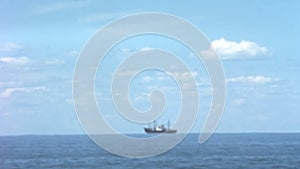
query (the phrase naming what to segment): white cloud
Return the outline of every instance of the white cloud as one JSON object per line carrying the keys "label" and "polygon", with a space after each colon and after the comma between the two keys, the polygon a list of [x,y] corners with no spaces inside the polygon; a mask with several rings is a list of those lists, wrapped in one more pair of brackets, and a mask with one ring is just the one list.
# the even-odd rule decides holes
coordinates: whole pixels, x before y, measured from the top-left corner
{"label": "white cloud", "polygon": [[23,91],[26,89],[22,88],[8,88],[4,90],[0,95],[0,97],[7,98],[5,97],[9,97],[15,92],[19,91]]}
{"label": "white cloud", "polygon": [[122,16],[124,16],[124,14],[120,13],[97,13],[99,14],[94,14],[85,16],[81,18],[79,18],[79,21],[88,23],[95,22],[110,20],[120,18]]}
{"label": "white cloud", "polygon": [[246,101],[246,100],[242,98],[238,98],[234,100],[233,99],[233,103],[236,105],[241,105],[245,103]]}
{"label": "white cloud", "polygon": [[128,77],[129,78],[137,72],[134,70],[126,70],[124,71],[118,71],[115,75],[116,77],[120,76],[121,77]]}
{"label": "white cloud", "polygon": [[193,72],[174,72],[174,74],[175,78],[179,78],[181,80],[186,80],[186,76],[187,77],[191,75],[194,77],[192,78],[196,78],[198,75],[199,74],[195,71],[191,71]]}
{"label": "white cloud", "polygon": [[54,12],[60,11],[68,9],[75,9],[80,8],[85,6],[86,1],[69,1],[65,2],[58,2],[50,4],[47,4],[39,6],[36,7],[32,10],[33,14],[42,14]]}
{"label": "white cloud", "polygon": [[0,62],[6,63],[19,64],[25,64],[29,62],[30,60],[29,58],[25,57],[0,57]]}
{"label": "white cloud", "polygon": [[153,77],[149,76],[144,76],[142,79],[143,82],[149,82],[153,80]]}
{"label": "white cloud", "polygon": [[129,53],[131,50],[130,49],[126,47],[122,47],[121,49],[120,47],[120,51],[123,53]]}
{"label": "white cloud", "polygon": [[227,82],[247,82],[261,84],[270,82],[275,81],[279,80],[278,79],[264,76],[260,75],[256,75],[258,76],[241,76],[227,79]]}
{"label": "white cloud", "polygon": [[[187,90],[194,89],[192,88],[194,84],[188,79],[190,79],[190,75],[195,79],[196,85],[197,86],[198,86],[197,79],[198,74],[199,73],[191,71],[193,72],[173,72],[173,77],[171,77],[171,74],[161,72],[157,72],[154,76],[144,76],[142,79],[143,82],[150,82],[152,83],[152,85],[147,87],[147,89],[150,91],[159,88],[166,91],[178,89],[174,86],[169,86],[170,82],[171,81],[166,81],[173,78],[177,81],[181,81],[182,82],[182,86],[180,86],[182,89]],[[153,84],[157,83],[157,82],[161,84],[167,84],[163,87],[159,87],[154,85]]]}
{"label": "white cloud", "polygon": [[146,47],[144,47],[138,50],[139,51],[148,51],[153,49],[155,48]]}
{"label": "white cloud", "polygon": [[79,54],[80,53],[76,50],[72,50],[68,52],[68,56],[75,57],[77,57]]}
{"label": "white cloud", "polygon": [[1,94],[0,92],[0,97],[3,98],[7,98],[11,96],[12,96],[13,93],[18,92],[24,92],[29,93],[39,91],[47,91],[48,89],[47,87],[43,86],[36,86],[38,87],[24,88],[25,87],[17,88],[6,88]]}
{"label": "white cloud", "polygon": [[63,60],[58,59],[54,58],[55,59],[50,59],[45,61],[45,64],[50,65],[61,65],[65,63]]}
{"label": "white cloud", "polygon": [[24,48],[20,45],[16,43],[8,42],[6,43],[1,43],[0,46],[0,51],[8,52],[21,49]]}
{"label": "white cloud", "polygon": [[18,81],[0,81],[0,87],[7,86],[13,86],[22,84],[22,82]]}
{"label": "white cloud", "polygon": [[[143,82],[147,82],[155,80],[164,81],[171,78],[171,74],[167,72],[157,72],[155,75],[151,76],[145,76],[142,78]],[[181,72],[177,71],[179,72],[173,72],[173,78],[176,80],[185,81],[183,82],[187,81],[189,76],[192,75],[192,77],[196,79],[198,75],[198,73],[194,71],[190,72]]]}
{"label": "white cloud", "polygon": [[212,41],[211,45],[212,47],[221,58],[225,58],[225,59],[241,57],[246,56],[251,56],[264,55],[268,53],[268,49],[266,47],[262,46],[259,45],[254,42],[250,41],[247,41],[243,40],[239,42],[233,41],[228,41],[222,38],[220,39],[219,39]]}
{"label": "white cloud", "polygon": [[73,98],[67,98],[69,99],[65,99],[65,102],[69,104],[74,104],[74,102]]}

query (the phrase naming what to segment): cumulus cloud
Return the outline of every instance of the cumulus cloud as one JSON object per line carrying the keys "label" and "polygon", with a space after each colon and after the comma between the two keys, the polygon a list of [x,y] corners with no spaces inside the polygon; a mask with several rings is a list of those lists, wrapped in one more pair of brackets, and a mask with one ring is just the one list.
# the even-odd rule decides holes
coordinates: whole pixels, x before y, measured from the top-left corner
{"label": "cumulus cloud", "polygon": [[1,94],[0,92],[0,97],[2,98],[6,98],[11,97],[13,93],[18,92],[25,92],[29,93],[39,91],[47,91],[48,89],[47,87],[43,86],[39,86],[35,87],[27,88],[22,87],[18,88],[6,88]]}
{"label": "cumulus cloud", "polygon": [[25,57],[0,57],[0,62],[6,63],[10,64],[8,63],[17,64],[25,64],[29,62],[30,60],[29,58]]}
{"label": "cumulus cloud", "polygon": [[21,49],[23,48],[22,46],[16,43],[10,42],[6,42],[8,43],[1,43],[0,46],[0,51],[7,52],[8,52]]}
{"label": "cumulus cloud", "polygon": [[219,39],[212,41],[211,46],[212,48],[218,55],[219,56],[224,59],[236,58],[240,57],[244,57],[246,56],[251,57],[260,55],[264,55],[268,53],[268,49],[266,47],[262,46],[259,45],[254,42],[250,41],[243,40],[239,42],[233,41],[229,41],[224,39],[224,38],[220,38],[222,39]]}
{"label": "cumulus cloud", "polygon": [[252,83],[261,84],[268,83],[273,81],[277,81],[279,79],[264,76],[260,75],[256,75],[258,76],[241,76],[227,79],[227,82],[248,82]]}

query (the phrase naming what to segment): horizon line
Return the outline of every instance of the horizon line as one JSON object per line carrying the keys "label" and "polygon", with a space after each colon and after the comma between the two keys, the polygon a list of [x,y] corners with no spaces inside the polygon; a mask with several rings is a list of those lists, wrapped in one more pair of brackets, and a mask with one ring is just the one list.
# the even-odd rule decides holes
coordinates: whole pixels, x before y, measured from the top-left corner
{"label": "horizon line", "polygon": [[[67,133],[63,134],[13,134],[1,135],[0,133],[0,137],[4,137],[25,136],[84,136],[84,135],[88,136],[87,134],[83,133]],[[288,132],[276,131],[260,132],[254,131],[256,132],[216,132],[212,134],[300,134],[300,131]],[[122,135],[140,135],[142,134],[147,135],[149,134],[143,133],[119,133]],[[189,133],[175,133],[178,134],[188,134],[186,135],[193,134],[202,134],[198,132],[191,132]],[[98,134],[99,135],[115,135],[113,134]],[[94,134],[94,135],[98,135],[96,134]]]}

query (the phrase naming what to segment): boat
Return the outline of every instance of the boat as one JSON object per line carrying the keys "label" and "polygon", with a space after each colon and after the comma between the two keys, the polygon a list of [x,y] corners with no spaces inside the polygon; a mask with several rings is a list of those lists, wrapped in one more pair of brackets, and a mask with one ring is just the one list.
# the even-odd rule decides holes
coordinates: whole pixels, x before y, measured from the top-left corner
{"label": "boat", "polygon": [[153,127],[149,126],[148,128],[144,128],[144,131],[148,134],[163,133],[175,133],[178,131],[174,129],[172,129],[170,127],[170,121],[168,121],[168,127],[166,128],[163,124],[158,126],[156,126],[156,121],[153,122]]}

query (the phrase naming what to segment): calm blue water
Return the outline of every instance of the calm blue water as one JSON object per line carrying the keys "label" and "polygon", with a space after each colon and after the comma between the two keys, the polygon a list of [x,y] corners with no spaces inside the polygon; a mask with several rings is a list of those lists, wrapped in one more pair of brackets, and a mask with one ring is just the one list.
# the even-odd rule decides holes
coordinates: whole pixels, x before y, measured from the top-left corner
{"label": "calm blue water", "polygon": [[0,169],[23,168],[29,169],[56,168],[79,168],[86,169],[103,168],[107,169],[112,168],[129,169],[144,168],[142,169],[166,168],[222,168],[300,168],[300,134],[215,134],[209,141],[204,144],[197,144],[198,134],[190,134],[185,140],[172,150],[157,157],[140,159],[132,159],[124,158],[112,155],[103,150],[96,145],[86,136],[18,136],[0,137]]}

